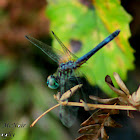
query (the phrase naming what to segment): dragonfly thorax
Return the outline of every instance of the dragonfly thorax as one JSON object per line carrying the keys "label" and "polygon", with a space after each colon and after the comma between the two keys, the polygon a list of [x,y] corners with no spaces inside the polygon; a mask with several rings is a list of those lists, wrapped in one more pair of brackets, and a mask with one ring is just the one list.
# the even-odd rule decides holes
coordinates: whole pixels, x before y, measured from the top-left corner
{"label": "dragonfly thorax", "polygon": [[[57,89],[59,86],[60,82],[60,78],[63,74],[64,77],[64,75],[68,78],[69,76],[70,78],[74,68],[75,69],[76,69],[76,65],[74,61],[69,61],[65,63],[61,63],[58,68],[57,73],[57,75],[53,74],[55,75],[52,75],[48,76],[47,81],[47,86],[52,89]],[[65,75],[68,74],[67,76]]]}
{"label": "dragonfly thorax", "polygon": [[76,69],[76,65],[74,61],[69,61],[65,63],[61,63],[59,66],[59,69],[58,67],[59,72],[71,71],[72,69]]}

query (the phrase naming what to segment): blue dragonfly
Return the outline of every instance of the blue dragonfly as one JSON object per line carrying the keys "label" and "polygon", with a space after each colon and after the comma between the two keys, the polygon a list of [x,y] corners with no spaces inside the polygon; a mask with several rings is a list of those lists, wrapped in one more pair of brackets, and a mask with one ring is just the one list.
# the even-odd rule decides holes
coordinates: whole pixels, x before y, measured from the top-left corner
{"label": "blue dragonfly", "polygon": [[[54,33],[52,30],[52,33],[53,35],[60,45],[62,47],[63,51],[57,50],[58,53],[56,55],[52,49],[52,47],[30,36],[25,36],[29,41],[40,49],[54,61],[59,65],[57,70],[55,74],[48,76],[47,80],[47,84],[49,88],[54,89],[59,89],[60,93],[60,97],[68,90],[74,85],[69,83],[73,83],[74,80],[70,80],[70,79],[74,79],[78,81],[78,79],[76,75],[75,74],[75,70],[81,66],[82,65],[99,50],[108,43],[115,38],[119,34],[120,30],[117,30],[111,34],[100,43],[94,48],[90,51],[81,57],[79,58],[74,55],[61,41]],[[76,119],[77,115],[78,108],[77,107],[61,106],[60,107],[60,119],[64,125],[68,127],[72,126]],[[78,83],[79,85],[79,82]]]}

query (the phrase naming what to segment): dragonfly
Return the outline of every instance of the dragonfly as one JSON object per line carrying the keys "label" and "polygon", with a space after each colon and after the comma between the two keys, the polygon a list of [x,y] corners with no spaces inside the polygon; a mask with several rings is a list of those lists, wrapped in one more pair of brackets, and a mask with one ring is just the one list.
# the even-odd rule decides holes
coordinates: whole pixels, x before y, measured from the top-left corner
{"label": "dragonfly", "polygon": [[[53,35],[58,42],[62,48],[63,51],[57,50],[58,53],[56,54],[52,49],[52,47],[30,36],[25,36],[29,41],[40,49],[48,56],[59,65],[58,66],[56,73],[52,74],[53,75],[48,76],[47,81],[47,86],[52,89],[59,89],[60,93],[60,97],[68,90],[70,90],[71,86],[67,86],[70,85],[70,80],[72,84],[73,82],[74,81],[69,79],[75,79],[78,81],[77,77],[75,74],[75,70],[82,66],[83,64],[99,50],[108,43],[116,37],[120,32],[120,30],[117,30],[111,34],[95,47],[87,53],[81,57],[79,58],[72,53],[61,41],[52,30],[52,33]],[[65,126],[70,127],[72,126],[76,119],[78,108],[76,107],[64,106],[60,106],[60,111],[59,113],[60,119]]]}

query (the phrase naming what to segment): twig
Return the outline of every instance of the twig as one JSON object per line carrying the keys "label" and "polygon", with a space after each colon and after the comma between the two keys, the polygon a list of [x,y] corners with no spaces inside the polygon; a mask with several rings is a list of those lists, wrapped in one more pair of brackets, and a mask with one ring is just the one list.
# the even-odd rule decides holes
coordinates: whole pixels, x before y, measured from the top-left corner
{"label": "twig", "polygon": [[[90,108],[96,108],[107,109],[111,109],[126,110],[138,110],[136,108],[132,106],[120,105],[114,105],[116,106],[112,105],[108,105],[96,104],[91,104],[87,103],[87,106]],[[73,102],[61,102],[61,105],[68,106],[77,106],[84,107],[84,104],[83,103]]]}
{"label": "twig", "polygon": [[52,107],[46,111],[35,120],[30,126],[31,127],[33,127],[39,119],[45,115],[47,113],[57,107],[61,105],[59,104],[56,105]]}

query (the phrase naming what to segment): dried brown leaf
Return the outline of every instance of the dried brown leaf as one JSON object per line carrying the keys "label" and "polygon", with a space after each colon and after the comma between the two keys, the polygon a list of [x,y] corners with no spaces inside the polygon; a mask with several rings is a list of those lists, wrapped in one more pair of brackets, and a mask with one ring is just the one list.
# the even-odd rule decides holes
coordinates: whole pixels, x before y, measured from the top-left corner
{"label": "dried brown leaf", "polygon": [[[111,116],[112,114],[119,114],[119,110],[112,109],[111,111],[110,109],[99,109],[90,116],[90,117],[81,124],[81,126],[86,126],[86,125],[94,124],[98,122],[97,120],[96,121],[94,119],[96,119],[99,115],[105,115],[106,118],[107,113],[109,113]],[[101,116],[100,116],[101,117]],[[99,118],[98,118],[99,119]],[[101,118],[100,118],[101,119]],[[100,121],[101,121],[101,120]],[[102,121],[103,121],[103,120]]]}
{"label": "dried brown leaf", "polygon": [[95,134],[85,134],[81,136],[76,139],[77,140],[99,140],[98,137],[97,139]]}
{"label": "dried brown leaf", "polygon": [[108,104],[114,104],[118,102],[119,101],[117,97],[116,98],[102,99],[98,97],[94,96],[89,96],[90,99],[97,101],[101,103]]}
{"label": "dried brown leaf", "polygon": [[60,101],[62,101],[66,100],[72,96],[78,89],[82,87],[82,84],[78,84],[80,85],[77,85],[73,87],[69,90],[67,91],[61,96]]}
{"label": "dried brown leaf", "polygon": [[104,140],[110,139],[109,138],[109,137],[106,132],[104,127],[102,127],[101,130],[101,138]]}
{"label": "dried brown leaf", "polygon": [[123,91],[116,88],[114,86],[112,83],[112,81],[111,79],[110,81],[111,77],[107,75],[105,78],[105,81],[112,90],[120,96],[125,96],[126,95]]}
{"label": "dried brown leaf", "polygon": [[105,82],[109,83],[110,85],[114,87],[114,85],[110,76],[108,74],[105,78]]}
{"label": "dried brown leaf", "polygon": [[129,91],[124,83],[121,79],[119,75],[117,74],[119,73],[114,72],[113,74],[116,81],[120,88],[128,95],[130,95]]}
{"label": "dried brown leaf", "polygon": [[95,114],[94,117],[92,115],[85,121],[81,124],[81,126],[92,125],[98,123],[103,123],[104,120],[107,116],[107,114],[101,114],[96,116]]}
{"label": "dried brown leaf", "polygon": [[101,126],[100,124],[96,124],[94,125],[90,125],[80,128],[78,132],[81,134],[97,134],[98,131]]}
{"label": "dried brown leaf", "polygon": [[126,95],[125,97],[118,97],[119,101],[119,104],[122,105],[128,105],[129,103],[129,99]]}
{"label": "dried brown leaf", "polygon": [[138,89],[138,90],[132,94],[132,96],[130,100],[130,104],[131,103],[135,106],[139,106],[140,104],[140,85]]}
{"label": "dried brown leaf", "polygon": [[109,116],[105,121],[104,124],[104,126],[110,127],[114,127],[114,128],[118,127],[122,127],[122,125],[118,123]]}

